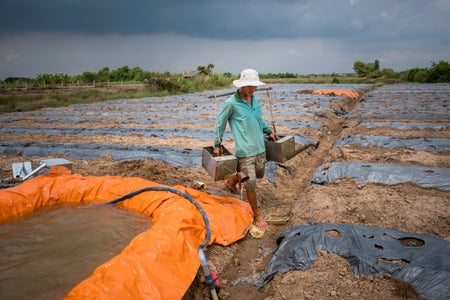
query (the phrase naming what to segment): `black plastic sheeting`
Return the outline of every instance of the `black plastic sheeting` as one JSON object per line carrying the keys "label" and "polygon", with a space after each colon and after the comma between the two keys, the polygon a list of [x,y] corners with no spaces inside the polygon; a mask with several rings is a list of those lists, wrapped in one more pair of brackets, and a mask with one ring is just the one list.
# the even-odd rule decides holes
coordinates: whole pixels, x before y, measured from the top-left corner
{"label": "black plastic sheeting", "polygon": [[423,120],[427,119],[434,120],[450,120],[448,102],[449,84],[433,84],[413,85],[409,84],[385,85],[372,90],[365,94],[359,106],[352,110],[346,117],[358,117],[362,119],[376,118],[391,119],[393,122],[395,119],[418,120]]}
{"label": "black plastic sheeting", "polygon": [[373,182],[391,185],[401,183],[411,182],[423,187],[434,187],[439,189],[450,190],[450,168],[426,167],[407,165],[372,163],[350,162],[333,162],[319,166],[315,171],[311,183],[316,184],[323,184],[330,183],[338,179],[349,177],[358,182]]}
{"label": "black plastic sheeting", "polygon": [[[60,154],[67,158],[90,160],[105,155],[111,155],[115,160],[120,161],[148,159],[167,162],[175,166],[192,167],[201,167],[202,159],[202,149],[178,148],[159,146],[131,146],[111,144],[89,144],[67,143],[38,143],[16,142],[0,142],[0,154],[20,154],[26,157],[44,157],[56,154]],[[312,138],[301,135],[293,135],[295,143],[303,145],[307,147],[317,145],[318,142]],[[276,173],[273,166],[269,166],[275,171],[268,170],[268,174],[272,174],[273,184],[275,181]],[[183,130],[172,133],[178,136]],[[204,133],[210,135],[212,144],[212,132]],[[159,132],[159,137],[164,132]],[[130,134],[135,131],[129,130]]]}
{"label": "black plastic sheeting", "polygon": [[305,120],[283,120],[279,119],[275,122],[277,126],[278,125],[281,125],[289,127],[293,129],[304,128],[310,127],[318,130],[322,130],[324,126],[322,124],[311,121]]}
{"label": "black plastic sheeting", "polygon": [[359,117],[363,119],[370,119],[374,118],[395,120],[396,119],[406,119],[429,120],[437,119],[444,120],[450,120],[450,114],[443,112],[445,113],[413,113],[415,114],[409,113],[367,113],[362,114],[354,113],[350,113],[347,118],[355,117]]}
{"label": "black plastic sheeting", "polygon": [[360,106],[353,111],[359,110],[367,112],[367,111],[376,112],[388,111],[393,112],[401,112],[407,110],[410,112],[437,111],[446,110],[448,104],[445,99],[446,96],[443,95],[442,100],[432,101],[431,100],[425,101],[418,99],[396,99],[394,103],[391,98],[389,101],[380,101],[380,99],[370,99],[370,101],[375,100],[375,102],[370,102],[363,99]]}
{"label": "black plastic sheeting", "polygon": [[429,123],[425,122],[421,123],[417,122],[361,122],[356,126],[360,126],[368,128],[384,127],[384,126],[402,130],[407,130],[415,128],[420,129],[427,129],[440,130],[450,126],[450,123]]}
{"label": "black plastic sheeting", "polygon": [[[283,274],[291,270],[307,270],[318,257],[317,251],[321,250],[340,255],[348,261],[354,274],[361,275],[377,275],[390,274],[394,277],[412,284],[418,293],[429,299],[441,300],[450,299],[450,244],[438,237],[427,234],[409,233],[393,229],[349,224],[307,224],[288,228],[283,232],[277,240],[278,246],[276,252],[260,277],[259,288],[265,285],[277,274]],[[339,232],[338,236],[329,232]]]}
{"label": "black plastic sheeting", "polygon": [[[47,123],[83,124],[84,123],[108,123],[113,122],[119,126],[123,124],[138,124],[142,125],[159,124],[166,124],[171,125],[184,124],[188,121],[191,123],[203,125],[210,125],[215,123],[215,119],[211,118],[196,118],[190,117],[188,120],[186,117],[164,118],[136,118],[132,117],[126,118],[115,118],[113,119],[103,118],[71,117],[66,116],[61,118],[39,117],[27,118],[28,121]],[[311,127],[320,130],[323,128],[323,124],[311,121],[298,119],[291,120],[287,119],[277,119],[275,123],[278,125],[282,125],[293,128],[302,128]],[[0,117],[0,122],[11,123],[23,120],[23,118],[13,117]],[[3,127],[3,131],[7,131],[10,126]],[[266,118],[269,124],[269,119]],[[172,126],[169,130],[174,128]]]}
{"label": "black plastic sheeting", "polygon": [[440,138],[405,138],[386,136],[376,136],[354,135],[348,135],[338,139],[335,143],[335,145],[342,146],[353,144],[359,144],[365,147],[370,145],[387,148],[405,147],[420,151],[450,151],[450,139]]}
{"label": "black plastic sheeting", "polygon": [[[113,118],[105,118],[83,117],[69,117],[66,116],[62,117],[55,118],[49,117],[27,117],[26,120],[35,122],[50,123],[80,124],[87,123],[108,123],[113,122],[120,125],[123,124],[138,124],[142,125],[157,124],[185,124],[187,120],[186,116],[184,117],[180,116],[172,118],[139,118],[131,117],[125,118],[121,117]],[[210,118],[196,118],[190,117],[188,121],[197,124],[207,124],[209,125],[214,123],[214,119]],[[5,122],[12,123],[18,121],[24,120],[26,118],[22,118],[6,116],[7,117],[0,117],[0,122]]]}
{"label": "black plastic sheeting", "polygon": [[[182,137],[193,138],[206,141],[210,140],[212,144],[213,136],[212,129],[204,128],[190,128],[186,127],[172,128],[133,128],[111,127],[98,127],[84,128],[74,127],[76,128],[66,127],[38,128],[32,128],[13,126],[0,128],[0,133],[4,133],[6,132],[17,135],[26,134],[33,134],[56,135],[66,134],[71,135],[79,134],[84,135],[97,135],[95,134],[124,136],[137,135],[147,137],[169,138],[172,137]],[[293,136],[295,143],[303,145],[316,145],[317,143],[316,139],[299,134],[294,135],[290,134],[278,133],[284,136],[289,135]],[[225,131],[223,136],[223,140],[233,139],[230,131]]]}
{"label": "black plastic sheeting", "polygon": [[[84,128],[76,127],[62,127],[40,128],[32,128],[11,126],[9,127],[0,127],[0,133],[8,132],[15,135],[28,134],[59,135],[63,134],[70,135],[80,134],[83,135],[94,135],[98,134],[105,135],[113,135],[124,136],[137,135],[145,137],[156,137],[161,138],[180,137],[193,138],[206,141],[210,139],[212,144],[213,134],[212,129],[206,128],[189,128],[185,127],[173,128],[136,128],[114,127],[88,127]],[[225,131],[223,138],[224,140],[231,139],[231,135],[229,131]]]}
{"label": "black plastic sheeting", "polygon": [[0,153],[5,154],[12,154],[19,153],[26,157],[31,157],[35,156],[42,157],[46,157],[57,153],[62,154],[65,158],[69,158],[89,160],[105,155],[111,155],[115,160],[120,161],[148,159],[159,161],[164,161],[172,164],[176,166],[191,167],[201,167],[201,150],[199,149],[161,147],[151,146],[128,146],[101,144],[85,144],[63,143],[35,143],[11,142],[0,142]]}

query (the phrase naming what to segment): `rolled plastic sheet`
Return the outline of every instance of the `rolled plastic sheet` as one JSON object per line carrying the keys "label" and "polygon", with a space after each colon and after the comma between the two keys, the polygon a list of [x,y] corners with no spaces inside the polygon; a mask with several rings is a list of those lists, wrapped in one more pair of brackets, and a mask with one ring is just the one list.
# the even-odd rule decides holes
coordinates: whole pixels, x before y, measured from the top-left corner
{"label": "rolled plastic sheet", "polygon": [[[94,270],[93,274],[73,288],[65,298],[69,299],[181,299],[193,281],[200,266],[200,260],[198,256],[198,248],[205,240],[207,229],[201,213],[194,204],[181,195],[167,191],[148,191],[134,196],[117,204],[152,218],[152,226],[146,231],[136,236],[120,254]],[[40,208],[67,204],[80,205],[96,203],[100,205],[146,187],[163,185],[139,178],[125,178],[113,176],[95,177],[84,177],[78,174],[71,175],[63,174],[46,174],[26,181],[16,187],[0,190],[0,225],[15,220]],[[171,187],[188,195],[200,205],[208,217],[211,234],[209,245],[214,243],[226,246],[244,237],[247,233],[253,220],[250,207],[247,203],[235,198],[215,196],[194,189],[181,186]]]}
{"label": "rolled plastic sheet", "polygon": [[315,90],[314,89],[313,94],[335,95],[338,96],[342,96],[342,95],[355,99],[359,97],[359,93],[353,91],[347,90],[342,90],[326,89],[322,89],[320,90]]}

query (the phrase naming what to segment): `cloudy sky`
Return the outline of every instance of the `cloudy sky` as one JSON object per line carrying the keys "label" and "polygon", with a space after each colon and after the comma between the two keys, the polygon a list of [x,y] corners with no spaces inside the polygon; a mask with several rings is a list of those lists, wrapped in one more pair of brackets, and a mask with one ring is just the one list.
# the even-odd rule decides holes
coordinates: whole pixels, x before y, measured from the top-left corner
{"label": "cloudy sky", "polygon": [[85,71],[97,71],[105,67],[116,69],[123,66],[139,67],[147,71],[185,72],[210,63],[214,64],[216,71],[237,74],[244,68],[253,68],[262,73],[290,72],[299,74],[338,73],[354,72],[352,68],[355,61],[371,62],[378,58],[381,68],[390,68],[399,71],[417,67],[430,68],[432,62],[450,61],[450,0],[158,0],[0,0],[0,80],[10,77],[33,77],[45,73],[81,74]]}

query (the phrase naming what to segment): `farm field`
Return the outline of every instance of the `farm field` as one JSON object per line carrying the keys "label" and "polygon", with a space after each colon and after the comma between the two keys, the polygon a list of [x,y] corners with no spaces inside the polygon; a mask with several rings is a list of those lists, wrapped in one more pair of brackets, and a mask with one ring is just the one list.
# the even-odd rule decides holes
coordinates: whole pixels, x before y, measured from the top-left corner
{"label": "farm field", "polygon": [[[414,234],[429,234],[446,241],[447,250],[450,237],[450,84],[397,84],[374,87],[368,85],[272,84],[269,99],[265,91],[257,92],[268,126],[275,124],[278,135],[292,135],[305,149],[289,160],[279,164],[268,162],[265,178],[259,180],[257,190],[260,210],[264,216],[275,214],[290,217],[286,224],[274,225],[259,239],[249,236],[229,246],[211,245],[205,251],[210,266],[217,274],[221,282],[218,292],[220,299],[325,299],[332,297],[347,299],[443,299],[450,296],[450,291],[414,287],[413,283],[400,280],[391,274],[355,274],[347,259],[331,251],[318,250],[317,259],[305,270],[290,270],[282,274],[276,274],[259,290],[257,286],[261,275],[274,257],[274,248],[284,230],[308,224],[344,224],[391,229]],[[0,179],[12,176],[12,163],[31,161],[35,167],[43,159],[64,158],[72,162],[72,172],[87,176],[107,176],[138,177],[171,186],[179,185],[193,186],[194,181],[203,181],[209,194],[239,197],[224,190],[222,181],[214,181],[201,164],[202,148],[212,145],[215,115],[225,97],[209,97],[232,91],[229,90],[174,96],[121,100],[59,108],[49,108],[31,112],[0,114]],[[184,299],[208,299],[209,293],[200,272],[185,295]],[[311,91],[324,89],[349,90],[360,93],[358,98],[334,95],[312,94]],[[224,135],[224,146],[232,151],[234,147],[229,132]],[[450,282],[448,269],[443,282]]]}

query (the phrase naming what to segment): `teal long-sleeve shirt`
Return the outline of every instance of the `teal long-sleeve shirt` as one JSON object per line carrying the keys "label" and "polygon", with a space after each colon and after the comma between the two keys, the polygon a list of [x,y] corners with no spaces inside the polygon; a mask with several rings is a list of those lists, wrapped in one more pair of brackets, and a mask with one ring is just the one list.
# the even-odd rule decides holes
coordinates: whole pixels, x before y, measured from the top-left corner
{"label": "teal long-sleeve shirt", "polygon": [[240,158],[257,155],[265,151],[264,138],[264,134],[269,134],[272,132],[263,119],[260,105],[257,99],[253,94],[252,99],[252,106],[241,99],[238,92],[236,92],[224,102],[217,117],[214,133],[214,144],[216,148],[221,144],[222,138],[228,122],[231,133],[235,140],[235,156]]}

